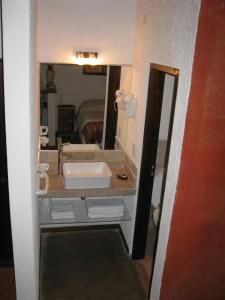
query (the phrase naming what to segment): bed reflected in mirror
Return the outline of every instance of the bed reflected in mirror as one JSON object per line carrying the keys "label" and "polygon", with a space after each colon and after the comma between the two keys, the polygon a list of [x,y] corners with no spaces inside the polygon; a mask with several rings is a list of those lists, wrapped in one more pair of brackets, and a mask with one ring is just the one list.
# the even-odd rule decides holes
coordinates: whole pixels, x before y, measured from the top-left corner
{"label": "bed reflected in mirror", "polygon": [[[118,112],[115,108],[115,94],[116,90],[123,88],[130,90],[131,66],[85,66],[69,64],[52,64],[42,63],[40,66],[40,126],[48,126],[48,133],[49,143],[41,149],[57,149],[57,138],[61,137],[63,143],[68,143],[80,145],[94,144],[101,149],[114,149],[117,132],[117,128]],[[123,128],[127,127],[127,120],[124,120]],[[123,85],[126,81],[126,86]]]}

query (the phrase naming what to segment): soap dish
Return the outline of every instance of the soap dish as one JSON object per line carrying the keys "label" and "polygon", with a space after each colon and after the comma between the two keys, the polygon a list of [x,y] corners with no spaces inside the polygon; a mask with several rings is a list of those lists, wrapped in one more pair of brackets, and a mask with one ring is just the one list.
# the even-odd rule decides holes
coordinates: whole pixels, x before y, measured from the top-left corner
{"label": "soap dish", "polygon": [[121,180],[127,180],[128,178],[128,177],[127,173],[123,172],[117,174],[117,178]]}

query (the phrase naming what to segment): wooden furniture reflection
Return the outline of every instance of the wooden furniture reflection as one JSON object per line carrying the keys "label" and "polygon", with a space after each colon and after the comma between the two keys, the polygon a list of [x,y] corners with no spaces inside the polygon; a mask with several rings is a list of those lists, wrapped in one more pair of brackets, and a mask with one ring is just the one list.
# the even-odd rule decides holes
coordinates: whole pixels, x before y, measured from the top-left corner
{"label": "wooden furniture reflection", "polygon": [[61,136],[63,142],[70,142],[72,143],[75,137],[75,129],[74,131],[75,125],[75,117],[76,107],[73,105],[58,105],[58,131],[57,136]]}

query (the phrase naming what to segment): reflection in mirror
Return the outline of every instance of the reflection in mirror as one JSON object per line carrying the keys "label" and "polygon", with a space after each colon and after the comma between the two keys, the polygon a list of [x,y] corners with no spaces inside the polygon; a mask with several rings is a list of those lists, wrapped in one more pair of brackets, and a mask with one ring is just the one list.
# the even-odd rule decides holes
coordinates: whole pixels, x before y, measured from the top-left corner
{"label": "reflection in mirror", "polygon": [[[116,134],[116,144],[118,148],[126,150],[127,142],[127,136],[128,118],[126,110],[122,109],[118,109],[117,129]],[[121,70],[120,85],[120,90],[124,92],[125,96],[127,93],[127,95],[131,93],[131,87],[132,71],[132,67],[130,66],[122,66]]]}
{"label": "reflection in mirror", "polygon": [[[40,65],[40,126],[48,126],[48,134],[49,142],[47,146],[41,149],[56,149],[57,145],[57,138],[61,137],[63,143],[82,144],[94,144],[98,145],[100,149],[114,149],[115,141],[115,137],[119,140],[119,144],[123,147],[125,144],[127,121],[125,117],[115,109],[115,91],[122,88],[130,90],[130,81],[128,80],[131,76],[131,66],[90,66],[84,65],[84,66],[69,64],[46,64],[44,63]],[[119,122],[119,130],[117,124],[117,118]]]}

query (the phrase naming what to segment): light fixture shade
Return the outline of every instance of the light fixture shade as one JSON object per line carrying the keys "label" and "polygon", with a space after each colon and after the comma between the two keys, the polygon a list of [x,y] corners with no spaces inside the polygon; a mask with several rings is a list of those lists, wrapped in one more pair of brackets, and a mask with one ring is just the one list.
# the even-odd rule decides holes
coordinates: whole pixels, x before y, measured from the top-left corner
{"label": "light fixture shade", "polygon": [[84,64],[95,65],[97,64],[97,60],[98,54],[97,52],[87,52],[77,51],[76,53],[76,57],[75,61],[77,64],[84,65]]}

